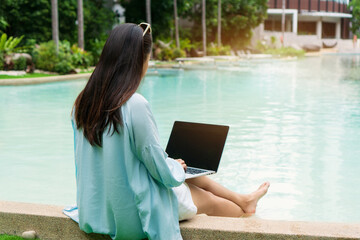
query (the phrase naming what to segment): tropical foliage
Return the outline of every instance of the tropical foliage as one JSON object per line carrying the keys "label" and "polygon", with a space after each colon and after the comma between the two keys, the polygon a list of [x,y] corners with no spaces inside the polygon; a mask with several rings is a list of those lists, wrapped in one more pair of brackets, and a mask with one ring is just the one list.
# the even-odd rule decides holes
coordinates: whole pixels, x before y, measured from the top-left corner
{"label": "tropical foliage", "polygon": [[[234,48],[242,48],[248,44],[252,34],[251,30],[260,24],[266,18],[267,4],[268,0],[254,0],[250,1],[246,0],[222,0],[221,14],[222,38],[222,43],[226,45],[230,45]],[[206,21],[208,42],[216,42],[217,28],[218,0],[206,0]],[[194,22],[192,29],[192,36],[199,41],[201,40],[201,31],[199,31],[201,22],[201,0],[193,0],[195,7],[188,9],[182,13],[182,17],[186,17]]]}
{"label": "tropical foliage", "polygon": [[11,36],[8,38],[6,33],[3,33],[0,38],[0,52],[2,52],[4,54],[9,54],[20,49],[17,47],[23,38],[24,36],[19,37],[15,37]]}
{"label": "tropical foliage", "polygon": [[66,73],[70,72],[73,68],[72,63],[71,65],[70,44],[67,42],[60,42],[59,48],[59,52],[57,54],[55,44],[52,40],[48,42],[45,42],[39,45],[39,47],[35,49],[33,54],[35,63],[37,68],[47,71],[54,72]]}
{"label": "tropical foliage", "polygon": [[276,47],[276,37],[272,36],[270,39],[270,44],[264,42],[258,41],[256,47],[256,51],[260,53],[269,54],[273,56],[274,57],[302,57],[305,55],[305,51],[301,49],[296,49],[292,47]]}
{"label": "tropical foliage", "polygon": [[[52,39],[51,20],[51,5],[49,0],[23,0],[19,1],[7,0],[1,0],[0,9],[0,30],[11,36],[20,36],[25,35],[25,43],[29,39],[34,39],[37,43],[46,42]],[[115,16],[111,9],[106,7],[106,0],[84,0],[84,5],[85,47],[92,47],[91,41],[95,39],[101,40],[107,36],[107,32],[111,30],[112,26],[115,21]],[[69,0],[65,1],[58,1],[58,8],[60,40],[67,40],[72,44],[77,43],[77,0]]]}
{"label": "tropical foliage", "polygon": [[[160,0],[151,0],[151,9],[152,21],[151,23],[153,31],[153,36],[154,40],[162,39],[170,37],[170,36],[174,30],[173,5],[172,0],[166,0],[168,1]],[[146,6],[145,1],[127,0],[122,0],[121,3],[124,7],[126,9],[125,13],[127,22],[131,22],[138,23],[147,21],[146,16]],[[179,4],[184,1],[178,1]],[[185,3],[189,0],[184,0]]]}
{"label": "tropical foliage", "polygon": [[[116,22],[115,15],[108,6],[111,1],[105,0],[83,0],[84,31],[85,39],[85,50],[80,48],[76,45],[78,41],[77,12],[77,0],[58,1],[59,30],[60,42],[59,51],[57,51],[54,42],[49,41],[52,37],[51,12],[51,0],[23,0],[19,1],[7,0],[1,0],[0,9],[0,33],[4,32],[0,39],[0,70],[4,65],[4,59],[15,52],[24,51],[32,55],[36,68],[53,72],[68,73],[77,68],[86,68],[91,65],[95,65],[100,55],[108,33]],[[201,42],[203,38],[201,28],[202,0],[148,0],[144,1],[132,0],[119,0],[125,9],[126,21],[138,23],[146,21],[152,16],[152,24],[154,43],[154,57],[161,60],[171,60],[178,57],[183,57],[195,54],[201,56],[202,46]],[[251,30],[262,22],[266,16],[267,0],[206,0],[206,42],[208,55],[225,55],[230,54],[231,49],[242,49],[248,44],[252,34]],[[175,24],[174,17],[176,13],[183,19],[188,20],[188,27],[179,29],[180,39],[175,42]],[[221,6],[222,45],[216,45],[218,30],[218,11],[220,2]],[[24,59],[18,59],[13,64],[15,69],[22,69],[24,65]],[[158,44],[161,39],[168,44]],[[353,0],[354,5],[360,0]]]}
{"label": "tropical foliage", "polygon": [[93,60],[92,55],[88,52],[78,47],[77,44],[75,44],[71,46],[71,61],[74,66],[78,68],[88,68],[91,64],[92,66]]}
{"label": "tropical foliage", "polygon": [[34,50],[33,54],[35,63],[37,68],[40,69],[52,72],[57,72],[61,74],[65,74],[73,71],[77,68],[86,68],[90,66],[92,62],[92,58],[91,54],[81,49],[75,44],[70,47],[70,42],[65,40],[64,41],[60,41],[58,54],[56,51],[56,47],[53,41],[46,42],[41,44],[36,48]]}
{"label": "tropical foliage", "polygon": [[359,37],[360,37],[360,0],[353,0],[349,2],[349,7],[352,8],[352,12],[351,27],[351,31]]}
{"label": "tropical foliage", "polygon": [[210,45],[207,49],[207,55],[211,56],[224,55],[230,55],[231,51],[231,47],[227,45],[218,46],[214,44],[210,44]]}
{"label": "tropical foliage", "polygon": [[3,70],[4,68],[4,55],[1,51],[0,53],[0,70]]}
{"label": "tropical foliage", "polygon": [[[3,70],[5,67],[5,57],[17,51],[23,50],[22,49],[22,48],[17,47],[23,38],[23,36],[19,37],[15,37],[11,36],[8,38],[6,33],[3,33],[0,38],[0,70]],[[26,59],[22,58],[14,62],[14,69],[19,70],[24,70],[26,67]]]}
{"label": "tropical foliage", "polygon": [[[241,48],[248,44],[252,35],[251,30],[262,22],[266,18],[267,4],[267,0],[222,0],[221,17],[222,31],[222,42],[226,45],[230,45],[236,48]],[[173,9],[174,5],[173,1],[155,0],[151,0],[151,8],[152,16],[162,16],[152,18],[152,23],[155,40],[159,39],[174,38],[174,14]],[[201,23],[201,0],[183,0],[177,2],[178,15],[184,18],[190,20],[192,24],[191,31],[180,29],[180,38],[191,38],[191,40],[200,42],[202,40]],[[206,0],[206,16],[207,36],[208,42],[216,42],[217,30],[217,18],[218,0]],[[122,3],[126,9],[126,19],[130,22],[140,22],[146,20],[145,6],[144,1],[128,0],[123,0]],[[170,29],[170,31],[164,31],[164,29]]]}
{"label": "tropical foliage", "polygon": [[162,49],[156,57],[157,59],[167,61],[172,60],[177,58],[186,57],[186,52],[183,50],[175,47],[173,48],[166,48]]}

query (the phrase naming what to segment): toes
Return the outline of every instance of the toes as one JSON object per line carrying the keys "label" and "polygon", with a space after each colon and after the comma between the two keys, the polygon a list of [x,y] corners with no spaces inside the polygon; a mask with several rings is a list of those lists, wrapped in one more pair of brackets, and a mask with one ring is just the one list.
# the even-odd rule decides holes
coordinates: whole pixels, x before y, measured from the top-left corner
{"label": "toes", "polygon": [[269,187],[270,183],[268,182],[264,182],[264,183],[260,185],[259,189],[260,189],[264,188]]}

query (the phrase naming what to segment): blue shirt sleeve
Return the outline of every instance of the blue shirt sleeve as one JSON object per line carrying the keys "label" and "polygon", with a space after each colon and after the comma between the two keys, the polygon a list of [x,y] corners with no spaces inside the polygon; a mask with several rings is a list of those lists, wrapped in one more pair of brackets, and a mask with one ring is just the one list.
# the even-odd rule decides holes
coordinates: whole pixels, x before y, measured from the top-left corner
{"label": "blue shirt sleeve", "polygon": [[158,130],[152,113],[148,103],[141,95],[138,95],[131,104],[131,114],[132,130],[134,142],[134,150],[138,158],[145,166],[153,178],[168,188],[179,186],[185,179],[185,173],[180,163],[169,157],[159,144]]}

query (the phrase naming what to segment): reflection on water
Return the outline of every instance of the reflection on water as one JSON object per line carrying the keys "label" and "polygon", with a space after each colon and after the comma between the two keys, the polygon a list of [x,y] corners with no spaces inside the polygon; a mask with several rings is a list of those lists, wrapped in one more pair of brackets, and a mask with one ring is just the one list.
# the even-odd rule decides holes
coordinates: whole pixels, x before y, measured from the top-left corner
{"label": "reflection on water", "polygon": [[[360,206],[358,202],[360,195],[360,178],[356,176],[360,169],[360,164],[357,160],[360,155],[360,103],[359,56],[329,56],[318,58],[308,58],[295,61],[273,60],[262,60],[244,61],[222,67],[222,71],[210,70],[178,71],[176,75],[163,73],[158,76],[147,76],[139,91],[149,100],[159,128],[161,143],[165,147],[173,122],[177,120],[224,124],[231,126],[219,171],[213,178],[235,191],[248,192],[253,190],[264,181],[271,181],[271,186],[268,195],[260,202],[257,214],[261,218],[295,220],[348,222],[360,222]],[[0,88],[0,167],[7,170],[0,178],[0,199],[51,203],[56,204],[70,204],[75,201],[72,137],[69,115],[72,103],[85,83],[81,81],[72,83],[61,83],[32,86]],[[37,192],[42,189],[41,194],[24,194],[28,191]]]}

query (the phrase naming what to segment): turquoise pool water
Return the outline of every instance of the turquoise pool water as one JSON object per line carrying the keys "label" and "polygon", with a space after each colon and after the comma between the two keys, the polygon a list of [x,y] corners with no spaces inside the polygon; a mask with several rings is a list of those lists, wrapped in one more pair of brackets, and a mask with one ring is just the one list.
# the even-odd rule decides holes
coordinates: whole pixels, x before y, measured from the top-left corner
{"label": "turquoise pool water", "polygon": [[[360,222],[360,158],[360,56],[329,56],[319,58],[307,58],[295,61],[273,60],[261,60],[245,61],[220,66],[221,70],[202,70],[167,72],[160,71],[160,76],[147,76],[139,91],[149,100],[157,122],[161,138],[161,143],[165,147],[174,120],[195,121],[230,125],[230,130],[218,173],[211,177],[233,190],[244,193],[254,190],[264,181],[271,181],[270,191],[259,204],[257,214],[259,218],[310,221],[343,222]],[[85,83],[84,79],[79,81],[16,87],[0,87],[0,200],[20,201],[65,205],[75,203],[75,188],[72,133],[70,121],[70,112],[74,100]]]}

